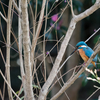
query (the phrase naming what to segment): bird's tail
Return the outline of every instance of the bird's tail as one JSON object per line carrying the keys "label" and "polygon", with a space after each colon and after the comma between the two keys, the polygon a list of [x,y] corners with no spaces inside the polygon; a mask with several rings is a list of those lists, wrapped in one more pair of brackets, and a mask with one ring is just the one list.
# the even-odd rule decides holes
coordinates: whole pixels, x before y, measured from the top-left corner
{"label": "bird's tail", "polygon": [[96,67],[96,63],[94,61],[90,62],[95,66],[93,67]]}

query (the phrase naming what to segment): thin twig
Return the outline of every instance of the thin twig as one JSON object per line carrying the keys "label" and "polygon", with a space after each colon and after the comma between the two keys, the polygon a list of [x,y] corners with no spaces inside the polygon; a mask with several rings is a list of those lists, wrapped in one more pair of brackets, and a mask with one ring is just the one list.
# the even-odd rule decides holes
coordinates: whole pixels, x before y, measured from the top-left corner
{"label": "thin twig", "polygon": [[0,10],[0,14],[3,19],[7,22],[7,20],[1,12]]}
{"label": "thin twig", "polygon": [[7,17],[6,14],[6,12],[1,1],[2,0],[0,0],[1,6],[3,10],[3,12],[5,16],[6,17]]}
{"label": "thin twig", "polygon": [[[8,6],[4,3],[0,1],[0,3],[7,7],[9,9],[9,6]],[[19,15],[12,9],[9,10],[13,11],[19,18]]]}
{"label": "thin twig", "polygon": [[87,40],[84,42],[88,42],[100,29],[100,28],[98,28]]}
{"label": "thin twig", "polygon": [[[16,42],[18,50],[19,50],[18,42],[16,37],[14,33],[11,31],[13,37],[14,37],[15,40],[14,44]],[[12,45],[12,44],[11,43],[11,45]]]}
{"label": "thin twig", "polygon": [[[49,13],[48,13],[48,17],[50,15],[50,13],[60,5],[65,0],[63,0],[57,4],[56,6],[53,8],[54,4],[56,3],[56,1],[53,3],[52,7],[50,9]],[[52,9],[53,8],[53,9]]]}
{"label": "thin twig", "polygon": [[13,0],[13,4],[16,10],[17,10],[20,16],[21,12],[21,11],[18,7],[15,1],[16,0]]}
{"label": "thin twig", "polygon": [[100,89],[95,89],[97,90],[93,92],[86,100],[88,100]]}
{"label": "thin twig", "polygon": [[1,17],[0,20],[0,24],[2,36],[5,43],[6,43],[6,41],[3,31],[1,21]]}
{"label": "thin twig", "polygon": [[[6,84],[4,80],[3,89],[3,100],[4,100],[5,94],[5,86]],[[6,74],[5,72],[5,76],[6,78]]]}
{"label": "thin twig", "polygon": [[0,95],[2,100],[3,100],[3,96],[0,88]]}
{"label": "thin twig", "polygon": [[1,58],[2,57],[4,63],[5,65],[5,60],[1,49],[0,47]]}
{"label": "thin twig", "polygon": [[4,76],[1,70],[0,69],[0,73],[7,85],[16,97],[20,100],[21,100],[11,87],[10,85]]}
{"label": "thin twig", "polygon": [[64,65],[70,58],[72,55],[71,55],[69,56],[68,56],[61,66],[59,68],[57,72],[58,73]]}
{"label": "thin twig", "polygon": [[[7,33],[6,31],[7,37],[7,43],[6,47],[7,45],[6,50],[6,63],[5,64],[7,76],[7,80],[9,84],[10,85],[11,85],[10,72],[10,43],[11,29],[11,13],[12,9],[11,11],[12,5],[12,0],[9,0],[8,14],[7,21]],[[12,100],[13,100],[12,92],[9,87],[8,85],[7,89],[8,87],[8,91],[9,99]]]}
{"label": "thin twig", "polygon": [[[2,100],[4,100],[4,95],[5,95],[5,81],[4,81],[4,85],[3,85],[3,97],[2,97]],[[0,48],[0,53],[4,63],[5,64],[5,60],[1,48]],[[5,73],[5,76],[6,76],[6,73]],[[6,71],[5,71],[6,72]]]}
{"label": "thin twig", "polygon": [[[43,53],[44,65],[44,79],[46,83],[46,64],[45,59],[46,61],[45,56],[45,35],[44,35],[43,46]],[[46,9],[46,16],[45,25],[44,34],[47,33],[46,32],[47,24],[48,12],[48,2],[47,0]]]}
{"label": "thin twig", "polygon": [[[36,45],[38,36],[39,36],[42,26],[43,19],[44,13],[44,11],[46,0],[43,0],[42,6],[43,10],[42,8],[41,12],[38,25],[37,28],[35,38],[34,42],[32,42],[32,47],[31,51],[34,52]],[[33,39],[34,39],[34,38],[33,37]],[[33,43],[34,43],[34,44],[33,45]]]}
{"label": "thin twig", "polygon": [[[37,60],[35,60],[34,63],[34,70],[32,78],[34,78],[33,75],[34,77],[34,72],[36,74],[36,78],[38,86],[41,88],[40,81],[39,83],[38,75],[36,70],[36,66]],[[32,80],[33,80],[34,79],[32,79]]]}
{"label": "thin twig", "polygon": [[70,0],[70,4],[72,16],[74,17],[75,15],[73,9],[73,7],[72,0]]}
{"label": "thin twig", "polygon": [[[23,87],[23,85],[21,83],[20,89],[18,95],[19,97],[20,95],[20,93]],[[15,99],[18,100],[18,98]]]}
{"label": "thin twig", "polygon": [[100,87],[94,85],[94,87],[100,90]]}

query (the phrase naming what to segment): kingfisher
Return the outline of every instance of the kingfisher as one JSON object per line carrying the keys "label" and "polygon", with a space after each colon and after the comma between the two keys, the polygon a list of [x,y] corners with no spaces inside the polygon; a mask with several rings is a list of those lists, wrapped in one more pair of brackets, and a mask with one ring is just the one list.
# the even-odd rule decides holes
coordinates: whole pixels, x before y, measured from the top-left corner
{"label": "kingfisher", "polygon": [[[94,52],[84,41],[81,41],[77,43],[76,46],[75,50],[71,53],[71,55],[78,50],[79,53],[81,57],[84,61],[86,63],[91,56]],[[97,54],[94,59],[93,59],[91,63],[95,66],[96,66],[97,58]]]}

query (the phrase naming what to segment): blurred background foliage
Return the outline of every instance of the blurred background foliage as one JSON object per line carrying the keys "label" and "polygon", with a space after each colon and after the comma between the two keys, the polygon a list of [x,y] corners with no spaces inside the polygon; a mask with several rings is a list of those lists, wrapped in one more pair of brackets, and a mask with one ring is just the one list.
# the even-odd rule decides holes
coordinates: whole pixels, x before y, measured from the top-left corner
{"label": "blurred background foliage", "polygon": [[[66,23],[68,26],[71,18],[71,14],[70,7],[68,7],[68,12],[66,16],[70,16],[69,17],[68,19],[62,17],[60,17],[59,21],[55,24],[54,24],[58,19],[61,13],[63,8],[67,5],[67,1],[69,0],[49,0],[48,5],[48,12],[47,27],[46,31],[47,30],[51,27],[52,27],[50,31],[45,34],[45,38],[47,41],[45,42],[46,52],[51,50],[51,49],[63,35],[65,35],[68,28],[67,26],[63,25],[64,21],[67,20],[68,20],[68,23]],[[100,26],[100,18],[99,13],[100,15],[100,10],[97,10],[96,12],[86,18],[82,20],[79,29],[77,28],[81,32],[77,34],[77,32],[76,31],[75,35],[77,38],[79,36],[79,40],[85,41],[88,37],[92,35]],[[17,45],[15,42],[14,44],[10,45],[12,46],[11,51],[11,80],[12,88],[16,91],[18,91],[20,87],[21,82],[18,78],[18,75],[20,75],[20,68],[18,67],[19,65],[19,58],[18,53],[14,50],[18,50]],[[92,81],[88,81],[86,78],[86,74],[84,73],[79,77],[83,77],[82,81],[82,85],[80,87],[77,92],[77,98],[76,100],[84,100],[90,96],[90,95],[97,89],[93,87],[94,84],[98,86],[100,86],[100,84],[97,83]],[[84,11],[90,7],[94,4],[96,0],[73,0],[73,8],[75,12],[75,14],[79,14]],[[6,54],[5,42],[6,36],[6,22],[0,16],[0,47],[3,52],[5,58]],[[12,28],[11,30],[18,39],[18,33],[17,35],[18,29],[18,16],[15,12],[18,12],[14,9],[13,9],[14,11],[12,17]],[[7,13],[9,0],[0,0],[0,10],[6,18],[7,17]],[[96,45],[96,43],[100,41],[100,32],[99,32],[86,43],[92,48]],[[58,44],[52,51],[50,54],[54,60],[57,55],[59,50],[60,44]],[[42,1],[43,0],[37,0],[37,21],[38,23],[39,18],[39,14],[41,9]],[[29,15],[30,29],[30,36],[32,39],[32,35],[31,34],[33,29],[32,28],[32,17],[29,6],[28,4]],[[36,1],[34,0],[29,0],[31,7],[32,5],[33,12],[35,12],[36,8]],[[36,53],[38,55],[42,53],[43,53],[41,47],[42,43],[38,45],[37,44]],[[5,68],[1,55],[0,56],[0,68],[3,72],[4,74]],[[98,96],[100,95],[100,91],[91,97],[91,100],[97,100]],[[44,34],[45,22],[44,20],[43,22],[42,29],[40,35],[40,36]],[[0,77],[0,88],[3,89],[3,80],[1,76]],[[11,42],[12,44],[15,40],[12,34],[11,36]],[[78,60],[77,66],[78,65],[83,62],[82,60]],[[44,38],[43,37],[37,42],[43,41]],[[99,63],[97,66],[98,70],[100,67]],[[52,63],[47,60],[47,62],[51,64]],[[100,72],[98,72],[98,76],[100,76]],[[3,32],[5,39],[3,37],[2,32]],[[41,61],[41,58],[37,60]],[[74,43],[71,45],[75,46]],[[17,4],[19,2],[16,0]],[[63,15],[63,17],[65,13],[66,14],[65,12]],[[76,38],[72,38],[75,39],[77,39]],[[74,64],[73,68],[75,66]],[[51,8],[52,6],[52,10]],[[37,25],[37,23],[35,24]],[[78,40],[77,42],[79,42]],[[76,99],[72,99],[74,100]],[[46,13],[45,14],[46,16]],[[15,49],[12,49],[13,48]],[[40,78],[41,80],[41,77]],[[7,94],[6,95],[7,97]]]}

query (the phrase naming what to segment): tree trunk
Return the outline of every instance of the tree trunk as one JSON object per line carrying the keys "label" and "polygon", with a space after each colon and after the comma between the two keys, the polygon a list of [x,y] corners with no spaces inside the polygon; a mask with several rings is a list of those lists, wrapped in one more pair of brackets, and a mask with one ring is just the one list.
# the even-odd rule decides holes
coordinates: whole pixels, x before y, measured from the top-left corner
{"label": "tree trunk", "polygon": [[31,68],[30,53],[30,49],[29,44],[30,44],[29,29],[29,25],[28,16],[27,7],[28,3],[27,5],[27,0],[22,0],[22,5],[21,3],[22,11],[22,27],[23,41],[24,54],[24,58],[25,72],[25,81],[26,79],[25,84],[26,88],[25,89],[27,90],[24,90],[26,94],[25,95],[25,100],[34,100],[33,92],[32,87],[32,73]]}

